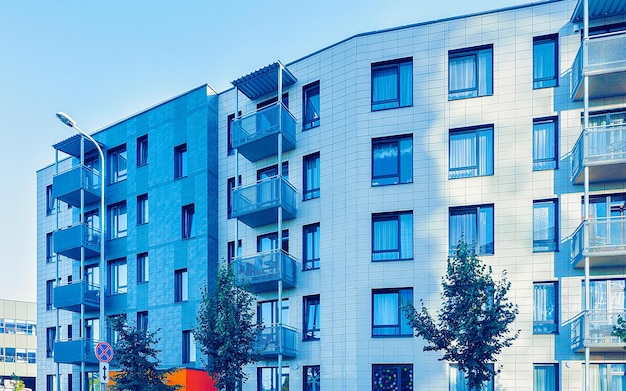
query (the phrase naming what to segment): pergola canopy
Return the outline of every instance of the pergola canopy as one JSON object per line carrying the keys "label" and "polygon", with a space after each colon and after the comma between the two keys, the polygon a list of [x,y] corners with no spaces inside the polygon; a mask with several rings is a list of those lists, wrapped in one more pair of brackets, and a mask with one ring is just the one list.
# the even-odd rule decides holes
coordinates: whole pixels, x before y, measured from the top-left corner
{"label": "pergola canopy", "polygon": [[282,86],[286,87],[295,83],[297,79],[281,62],[276,62],[231,82],[230,83],[250,99],[254,100],[262,96],[278,91],[278,79],[279,73],[282,69]]}

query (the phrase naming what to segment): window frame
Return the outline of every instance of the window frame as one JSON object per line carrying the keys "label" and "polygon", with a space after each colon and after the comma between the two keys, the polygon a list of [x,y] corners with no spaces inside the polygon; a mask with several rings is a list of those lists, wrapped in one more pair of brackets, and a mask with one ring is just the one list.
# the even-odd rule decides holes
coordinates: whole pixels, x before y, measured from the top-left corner
{"label": "window frame", "polygon": [[[403,310],[403,306],[409,304],[413,304],[413,287],[407,287],[403,288],[372,289],[371,304],[372,317],[371,322],[372,338],[382,338],[413,337],[413,329],[410,325],[406,316]],[[396,316],[397,316],[396,323],[382,324],[377,324],[376,317],[377,312],[383,310],[381,309],[377,310],[377,304],[376,295],[388,295],[393,294],[398,295],[396,300],[398,304]],[[391,328],[396,328],[395,332],[391,333],[377,332],[376,330],[390,329]],[[407,302],[403,302],[403,295]]]}
{"label": "window frame", "polygon": [[50,216],[56,212],[56,200],[53,195],[53,189],[52,184],[46,186],[46,216]]}
{"label": "window frame", "polygon": [[[235,149],[232,145],[232,123],[235,119],[235,113],[234,113],[227,115],[227,156],[229,156],[234,155],[235,151]],[[238,113],[239,117],[243,114],[240,110]]]}
{"label": "window frame", "polygon": [[[474,47],[458,49],[448,51],[448,100],[451,101],[455,100],[486,96],[492,96],[494,88],[494,69],[493,44]],[[452,64],[455,59],[469,58],[473,58],[473,64],[475,76],[474,84],[470,87],[458,88],[452,89],[453,77]],[[484,71],[481,67],[481,62],[479,56],[489,53],[490,61],[485,62],[485,66]],[[485,84],[484,91],[481,91],[481,84]]]}
{"label": "window frame", "polygon": [[[495,224],[495,209],[494,204],[484,204],[480,205],[449,207],[449,255],[453,256],[456,252],[456,250],[460,237],[452,239],[452,216],[461,215],[474,214],[476,223],[474,230],[476,236],[479,236],[481,229],[481,223],[479,217],[482,210],[491,210],[490,217],[490,227],[485,227],[485,234],[490,235],[490,241],[483,241],[482,238],[477,238],[472,242],[467,241],[466,232],[463,233],[464,238],[469,248],[473,248],[476,255],[495,255],[495,234],[494,230]],[[485,247],[485,251],[480,250]]]}
{"label": "window frame", "polygon": [[113,184],[121,182],[127,179],[128,171],[128,156],[126,147],[126,143],[117,147],[110,149],[108,153],[109,171],[109,184]]}
{"label": "window frame", "polygon": [[175,270],[174,275],[174,303],[181,303],[189,301],[188,293],[189,287],[188,272],[187,268],[184,268]]}
{"label": "window frame", "polygon": [[108,279],[108,295],[115,295],[124,294],[128,293],[128,267],[127,263],[126,258],[121,258],[108,261],[108,269],[107,273]]}
{"label": "window frame", "polygon": [[302,96],[303,100],[302,107],[302,130],[306,131],[320,126],[320,80],[316,81],[302,87]]}
{"label": "window frame", "polygon": [[[406,57],[398,59],[373,63],[371,65],[371,111],[378,111],[413,106],[413,57]],[[394,71],[396,81],[395,90],[395,97],[390,97],[387,99],[376,99],[376,90],[380,79],[378,77],[383,71]]]}
{"label": "window frame", "polygon": [[[413,134],[404,134],[395,136],[377,138],[373,138],[371,144],[371,185],[376,186],[397,185],[402,184],[413,183]],[[389,155],[389,152],[395,152],[395,158],[396,168],[395,173],[390,174],[384,173],[376,173],[386,166],[389,159],[382,158],[377,158],[377,154],[381,153],[377,146],[390,145],[395,145],[395,151],[392,149],[384,149],[384,155]],[[402,152],[410,144],[410,153]],[[377,171],[377,166],[380,167]]]}
{"label": "window frame", "polygon": [[146,331],[148,330],[149,320],[149,312],[147,311],[137,311],[136,316],[136,326],[137,330]]}
{"label": "window frame", "polygon": [[[558,143],[559,145],[558,136],[559,135],[558,128],[559,124],[557,116],[551,116],[549,117],[545,117],[533,119],[533,171],[558,169],[559,153]],[[540,139],[538,133],[544,130],[540,125],[552,124],[552,129],[551,134],[546,134],[546,136],[551,136],[552,144],[551,148],[544,147],[543,150],[539,148],[540,144],[539,145]],[[551,152],[553,156],[543,157],[539,157],[540,152]]]}
{"label": "window frame", "polygon": [[[449,391],[469,391],[466,378],[463,372],[458,369],[458,365],[452,362],[449,367]],[[473,391],[495,391],[495,380],[493,375],[488,383],[481,386],[480,390],[470,390]],[[462,379],[463,383],[458,385],[458,380]],[[493,367],[493,364],[490,365]]]}
{"label": "window frame", "polygon": [[46,329],[46,358],[50,358],[54,357],[54,343],[56,339],[57,330],[56,327],[49,327],[47,328]]}
{"label": "window frame", "polygon": [[148,134],[138,137],[136,141],[136,166],[139,167],[144,166],[148,164]]}
{"label": "window frame", "polygon": [[239,174],[237,184],[235,184],[235,177],[231,177],[227,179],[227,219],[231,219],[232,218],[233,206],[233,191],[236,187],[241,186],[242,180],[242,176],[240,175]]}
{"label": "window frame", "polygon": [[[533,363],[533,391],[548,391],[552,390],[559,391],[559,365],[556,363]],[[552,368],[552,378],[546,378],[547,383],[543,384],[538,384],[537,373],[537,369],[541,368]]]}
{"label": "window frame", "polygon": [[[533,253],[548,252],[559,252],[559,208],[558,199],[553,199],[533,200]],[[538,232],[538,221],[536,213],[540,206],[551,206],[551,210],[548,211],[548,220],[550,220],[550,213],[553,221],[548,221],[549,224],[547,227],[542,227],[541,231]],[[545,239],[540,239],[536,237],[537,234],[546,231],[548,232],[547,236],[552,236],[551,238]],[[549,235],[551,231],[553,235]]]}
{"label": "window frame", "polygon": [[126,201],[123,201],[109,205],[108,209],[109,213],[109,240],[119,239],[127,236],[128,232],[128,211]]}
{"label": "window frame", "polygon": [[179,179],[184,178],[188,176],[188,153],[187,142],[179,145],[174,148],[174,179]]}
{"label": "window frame", "polygon": [[[304,271],[320,269],[320,235],[321,235],[319,222],[303,226],[303,239],[302,244],[303,250],[302,263],[303,261],[302,270]],[[310,235],[311,240],[308,239]]]}
{"label": "window frame", "polygon": [[[282,377],[279,383],[278,378],[278,366],[258,366],[257,369],[257,391],[282,390],[289,385],[290,375],[290,366],[283,366],[281,373]],[[269,372],[269,382],[270,380],[269,388],[264,388],[263,380],[264,376],[264,372]]]}
{"label": "window frame", "polygon": [[303,391],[320,391],[321,368],[320,365],[304,365],[303,368]]}
{"label": "window frame", "polygon": [[188,204],[181,207],[181,236],[183,240],[194,238],[196,234],[195,204],[191,203],[193,204]]}
{"label": "window frame", "polygon": [[53,232],[50,232],[46,233],[46,263],[51,263],[55,262],[56,258],[56,255],[54,251],[54,234]]}
{"label": "window frame", "polygon": [[45,290],[46,296],[46,310],[50,310],[54,309],[54,296],[55,280],[53,279],[51,280],[47,280],[46,283],[46,292]]}
{"label": "window frame", "polygon": [[[558,46],[558,33],[543,36],[533,37],[533,89],[537,89],[555,87],[559,86],[559,69]],[[538,75],[541,71],[539,66],[542,58],[540,52],[538,52],[539,45],[543,45],[546,44],[552,44],[553,46],[551,56],[546,59],[552,64],[548,66],[553,74],[546,75]]]}
{"label": "window frame", "polygon": [[[372,364],[372,391],[390,391],[394,390],[399,391],[413,391],[414,377],[413,364]],[[394,374],[389,373],[394,370]]]}
{"label": "window frame", "polygon": [[[388,212],[372,214],[371,223],[371,244],[372,262],[405,261],[414,260],[413,231],[414,231],[413,222],[413,210],[408,211]],[[377,234],[376,228],[378,223],[391,222],[394,220],[397,224],[396,248],[377,248],[377,243],[376,238],[381,236],[384,240],[385,236],[383,233]],[[393,254],[397,252],[397,257],[386,257],[385,254]],[[402,243],[403,239],[409,239],[410,243]],[[403,217],[411,216],[409,221],[408,217],[405,222]],[[407,228],[411,229],[409,233],[404,232]],[[410,248],[405,248],[407,244]]]}
{"label": "window frame", "polygon": [[[448,146],[449,146],[448,157],[448,180],[494,175],[494,157],[495,153],[494,124],[486,124],[477,126],[449,129]],[[471,139],[473,144],[475,164],[462,166],[455,163],[455,167],[453,169],[453,159],[457,158],[462,153],[455,153],[455,151],[462,150],[463,145],[457,146],[454,136],[473,135]],[[482,138],[486,136],[487,138],[483,145]],[[467,139],[463,138],[459,142]]]}
{"label": "window frame", "polygon": [[[559,296],[558,281],[546,281],[544,282],[533,282],[533,334],[558,334],[559,330]],[[542,297],[540,287],[545,287],[544,291],[552,296],[543,295],[546,297]],[[543,298],[542,303],[538,301]],[[551,314],[553,319],[549,320]],[[545,319],[537,319],[539,318],[547,318]],[[541,307],[538,305],[543,304]]]}
{"label": "window frame", "polygon": [[303,157],[303,183],[302,185],[303,201],[314,199],[320,197],[320,152],[316,152]]}
{"label": "window frame", "polygon": [[[303,296],[303,306],[302,308],[303,312],[302,316],[303,322],[302,341],[309,341],[320,340],[320,294],[315,295]],[[312,318],[312,324],[309,328],[310,321]],[[310,313],[312,309],[313,314]]]}
{"label": "window frame", "polygon": [[188,364],[195,363],[197,359],[196,352],[196,345],[194,336],[192,330],[182,330],[182,346],[181,350],[182,356],[182,364]]}
{"label": "window frame", "polygon": [[136,270],[137,283],[144,283],[149,282],[149,252],[145,252],[137,254],[136,261],[137,261]]}
{"label": "window frame", "polygon": [[148,193],[137,195],[137,225],[141,225],[149,223],[149,202]]}

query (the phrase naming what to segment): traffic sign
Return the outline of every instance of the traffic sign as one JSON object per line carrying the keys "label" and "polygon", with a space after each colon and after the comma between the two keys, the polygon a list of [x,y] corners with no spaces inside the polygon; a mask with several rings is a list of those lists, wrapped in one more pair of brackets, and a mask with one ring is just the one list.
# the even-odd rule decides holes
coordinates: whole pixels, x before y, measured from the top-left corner
{"label": "traffic sign", "polygon": [[99,380],[100,384],[108,384],[109,380],[109,364],[110,363],[101,361],[100,363]]}
{"label": "traffic sign", "polygon": [[95,349],[95,353],[96,357],[100,362],[104,362],[106,363],[110,362],[113,358],[114,355],[113,350],[110,344],[106,342],[100,342],[96,345]]}

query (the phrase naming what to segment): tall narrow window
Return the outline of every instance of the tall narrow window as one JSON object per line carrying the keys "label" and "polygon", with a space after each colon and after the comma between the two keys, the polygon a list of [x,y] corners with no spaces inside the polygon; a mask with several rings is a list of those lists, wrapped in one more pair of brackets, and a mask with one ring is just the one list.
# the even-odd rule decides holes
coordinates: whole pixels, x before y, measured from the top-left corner
{"label": "tall narrow window", "polygon": [[53,302],[54,284],[54,280],[47,280],[46,283],[46,310],[50,310],[53,309]]}
{"label": "tall narrow window", "polygon": [[320,339],[320,295],[315,295],[311,296],[303,296],[303,340],[307,341],[310,340],[316,340]]}
{"label": "tall narrow window", "polygon": [[125,259],[118,259],[120,260],[109,261],[109,294],[113,295],[118,294],[122,294],[127,293],[128,282],[127,277],[127,264]]}
{"label": "tall narrow window", "polygon": [[56,376],[54,375],[46,375],[46,391],[57,391],[56,378]]}
{"label": "tall narrow window", "polygon": [[195,237],[196,233],[195,224],[195,204],[190,204],[182,207],[182,238],[185,239]]}
{"label": "tall narrow window", "polygon": [[311,270],[320,268],[320,223],[312,224],[311,225],[303,226],[303,270]]}
{"label": "tall narrow window", "polygon": [[317,152],[303,157],[303,200],[308,200],[320,197],[320,154]]}
{"label": "tall narrow window", "polygon": [[453,179],[480,176],[493,175],[494,171],[494,156],[493,125],[485,125],[487,126],[456,129],[451,129],[449,135],[449,179]]}
{"label": "tall narrow window", "polygon": [[413,288],[404,288],[402,289],[384,289],[372,291],[372,336],[413,336],[413,331],[403,310],[403,307],[409,304],[413,304]]}
{"label": "tall narrow window", "polygon": [[558,368],[557,364],[533,364],[533,391],[558,391]]}
{"label": "tall narrow window", "polygon": [[554,282],[533,283],[534,292],[533,323],[533,334],[547,334],[556,333],[558,330],[558,307],[557,302],[558,296],[557,283]]}
{"label": "tall narrow window", "polygon": [[174,283],[175,293],[175,302],[183,302],[188,300],[188,272],[186,268],[184,269],[179,269],[175,271],[175,279]]}
{"label": "tall narrow window", "polygon": [[556,117],[551,117],[533,120],[533,170],[546,170],[558,168],[558,140],[557,135],[558,123]]}
{"label": "tall narrow window", "polygon": [[413,258],[413,217],[412,212],[400,212],[376,214],[372,215],[372,261],[405,260]]}
{"label": "tall narrow window", "polygon": [[149,281],[149,257],[147,252],[143,253],[137,255],[137,266],[136,270],[137,276],[137,283],[143,283]]}
{"label": "tall narrow window", "polygon": [[320,386],[320,380],[321,376],[320,369],[320,365],[315,365],[311,366],[303,366],[304,377],[303,378],[303,391],[321,391]]}
{"label": "tall narrow window", "polygon": [[412,148],[413,140],[412,135],[405,135],[392,137],[372,139],[372,186],[399,184],[408,183],[412,183],[413,165],[413,155]]}
{"label": "tall narrow window", "polygon": [[474,248],[475,253],[478,255],[494,254],[494,209],[493,205],[479,205],[481,206],[458,207],[449,208],[449,246],[450,254],[454,254],[458,244],[462,239],[467,243],[469,248]]}
{"label": "tall narrow window", "polygon": [[148,223],[149,219],[149,213],[148,194],[144,194],[137,196],[137,224],[139,225]]}
{"label": "tall narrow window", "polygon": [[109,151],[109,166],[110,168],[109,173],[110,183],[116,183],[125,180],[127,177],[127,153],[126,146],[124,145]]}
{"label": "tall narrow window", "polygon": [[54,342],[56,338],[56,329],[55,327],[51,327],[46,329],[46,357],[53,357],[54,346]]}
{"label": "tall narrow window", "polygon": [[372,367],[372,391],[413,391],[413,364],[374,364]]}
{"label": "tall narrow window", "polygon": [[533,202],[533,252],[541,252],[558,251],[558,202],[555,198],[550,200],[541,200]]}
{"label": "tall narrow window", "polygon": [[137,318],[136,325],[138,330],[142,330],[144,331],[148,330],[148,311],[140,311],[138,312],[137,313]]}
{"label": "tall narrow window", "polygon": [[229,241],[227,244],[227,260],[229,263],[232,262],[235,257],[241,256],[242,244],[242,242],[240,238],[238,241],[237,251],[235,253],[235,246],[234,241]]}
{"label": "tall narrow window", "polygon": [[186,177],[188,173],[188,162],[187,143],[175,147],[174,152],[174,178],[176,179]]}
{"label": "tall narrow window", "polygon": [[[232,177],[227,179],[227,217],[228,219],[232,218],[233,206],[233,201],[232,194],[235,187],[236,187],[235,183],[235,179],[236,178]],[[237,186],[241,186],[241,175],[238,176]]]}
{"label": "tall narrow window", "polygon": [[49,263],[54,262],[56,257],[55,256],[53,244],[53,233],[51,232],[46,234],[46,262]]}
{"label": "tall narrow window", "polygon": [[553,87],[558,85],[558,35],[551,35],[549,36],[537,37],[533,38],[533,88],[535,89],[549,87]]}
{"label": "tall narrow window", "polygon": [[493,45],[480,47],[449,51],[448,73],[449,79],[449,100],[460,99],[481,96],[493,95]]}
{"label": "tall narrow window", "polygon": [[303,130],[307,130],[320,125],[320,88],[319,81],[315,82],[303,87]]}
{"label": "tall narrow window", "polygon": [[413,67],[412,58],[401,59],[372,64],[371,68],[372,88],[372,111],[411,106],[413,98],[413,82],[412,78],[413,74]]}
{"label": "tall narrow window", "polygon": [[127,236],[127,213],[126,202],[121,202],[116,204],[109,206],[109,215],[110,239],[115,239],[125,237]]}
{"label": "tall narrow window", "polygon": [[148,164],[148,136],[147,134],[138,138],[137,139],[136,162],[137,166],[142,166]]}
{"label": "tall narrow window", "polygon": [[52,185],[48,185],[47,187],[46,185],[46,215],[50,215],[55,212],[56,206],[56,202],[54,197],[53,196]]}
{"label": "tall narrow window", "polygon": [[182,361],[184,364],[196,362],[196,345],[192,330],[184,330],[182,333]]}

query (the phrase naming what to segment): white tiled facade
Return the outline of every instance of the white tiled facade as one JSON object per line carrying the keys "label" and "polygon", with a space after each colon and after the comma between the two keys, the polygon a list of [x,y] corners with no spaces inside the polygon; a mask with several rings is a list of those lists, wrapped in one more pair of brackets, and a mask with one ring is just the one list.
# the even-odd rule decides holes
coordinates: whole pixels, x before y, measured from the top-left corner
{"label": "white tiled facade", "polygon": [[[288,180],[296,189],[297,217],[283,220],[279,227],[289,232],[288,252],[297,260],[297,287],[283,289],[282,297],[288,300],[288,318],[282,322],[298,330],[297,353],[282,358],[290,390],[383,390],[372,383],[375,365],[412,366],[412,384],[399,385],[401,390],[454,390],[450,364],[439,360],[441,353],[423,352],[424,341],[410,336],[373,336],[373,292],[385,289],[412,288],[413,303],[423,302],[434,314],[440,306],[441,278],[445,273],[449,245],[451,208],[493,206],[493,254],[480,255],[498,278],[505,269],[512,288],[508,295],[521,311],[511,329],[520,329],[519,338],[501,354],[494,366],[500,370],[493,383],[496,390],[581,390],[584,386],[584,350],[572,348],[578,316],[583,310],[584,269],[571,263],[574,233],[583,219],[582,205],[584,196],[623,196],[626,186],[622,165],[614,178],[592,183],[587,194],[582,184],[572,184],[570,162],[575,145],[580,136],[584,101],[571,99],[573,64],[581,43],[581,22],[570,21],[578,3],[574,0],[556,0],[357,35],[284,66],[297,80],[282,90],[288,94],[289,110],[296,119],[296,147],[282,154],[281,162],[288,162]],[[257,237],[280,230],[277,222],[252,228],[236,218],[228,218],[228,179],[240,174],[242,186],[255,184],[258,170],[278,163],[275,155],[252,163],[240,153],[228,154],[228,116],[240,110],[244,116],[255,111],[258,103],[277,96],[277,90],[250,100],[236,88],[217,94],[217,115],[208,121],[217,122],[217,258],[228,258],[227,243],[241,240],[243,258],[258,253]],[[493,94],[463,99],[449,99],[449,54],[461,49],[492,47]],[[493,126],[493,173],[450,180],[450,134],[453,129]],[[373,139],[406,135],[412,137],[412,173],[410,183],[372,186]],[[406,107],[372,110],[372,65],[401,59],[412,60],[412,103]],[[381,213],[407,212],[412,214],[411,236],[412,256],[404,260],[373,262],[373,219]],[[598,346],[590,351],[590,389],[621,390],[616,384],[626,384],[626,355],[621,346]],[[533,38],[557,36],[558,83],[555,87],[533,88]],[[557,118],[556,169],[533,170],[533,121],[546,118]],[[557,251],[533,252],[534,201],[556,200]],[[542,334],[533,332],[536,283],[556,283],[557,332]],[[610,307],[623,311],[626,256],[621,248],[610,264],[591,268],[592,281],[613,281],[622,291],[606,297],[622,299]],[[320,223],[320,269],[303,271],[303,227]],[[304,174],[303,157],[319,152],[320,197],[303,201]],[[303,341],[304,297],[319,295],[320,307],[319,340]],[[319,81],[319,126],[303,130],[303,87]],[[279,363],[277,355],[249,366],[244,391],[265,390],[261,375]],[[590,113],[626,111],[626,93],[589,100]],[[555,382],[542,388],[533,380],[537,365],[552,365]],[[593,20],[591,26],[625,24],[624,13]],[[307,388],[305,367],[319,366],[320,379],[315,388]],[[278,299],[277,290],[257,294],[259,303]],[[623,73],[615,73],[616,83]]]}

